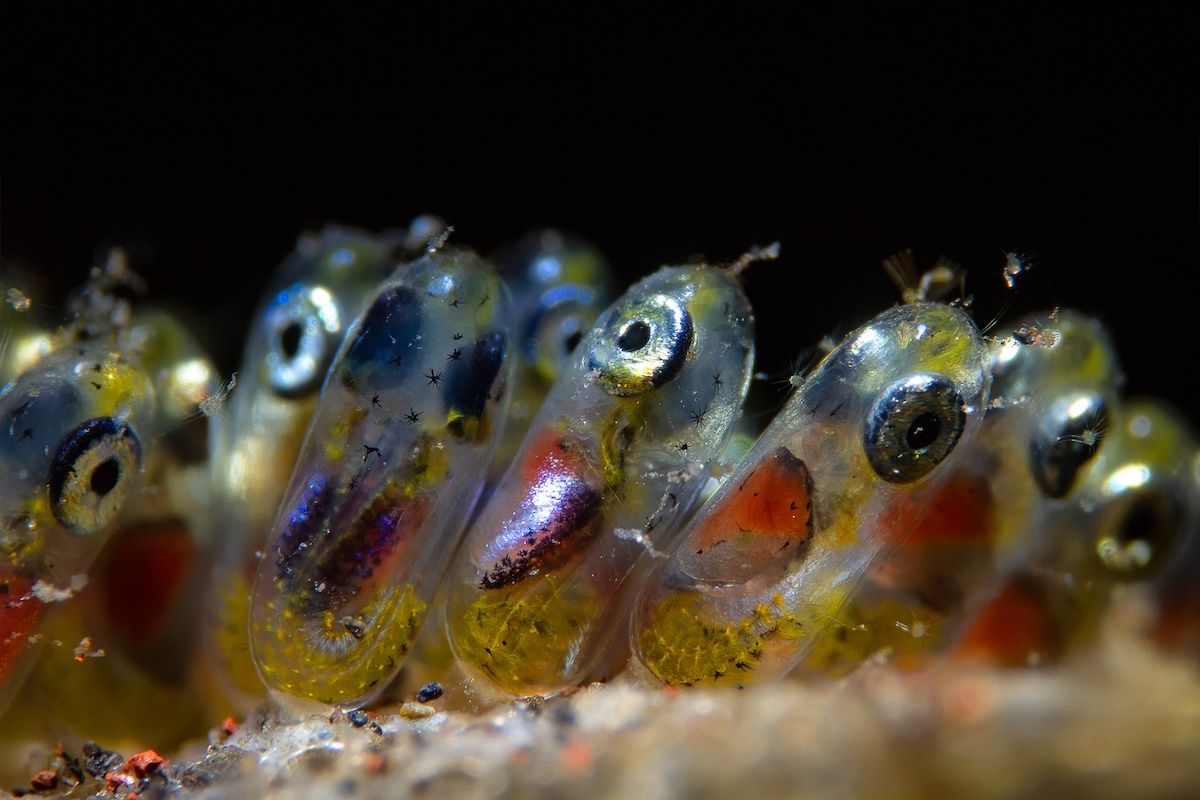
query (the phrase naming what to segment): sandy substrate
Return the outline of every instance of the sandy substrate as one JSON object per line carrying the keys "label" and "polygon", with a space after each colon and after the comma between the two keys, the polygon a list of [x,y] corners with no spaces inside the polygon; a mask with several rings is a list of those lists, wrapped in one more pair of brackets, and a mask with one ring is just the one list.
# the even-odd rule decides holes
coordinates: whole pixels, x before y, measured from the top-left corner
{"label": "sandy substrate", "polygon": [[60,760],[57,787],[38,796],[84,797],[103,793],[216,798],[435,797],[666,798],[811,796],[853,798],[1076,796],[1094,798],[1200,797],[1200,669],[1194,661],[1164,655],[1140,642],[1138,602],[1127,598],[1114,612],[1097,647],[1056,668],[1005,671],[961,666],[900,672],[880,658],[841,681],[756,686],[742,690],[640,688],[630,677],[584,687],[568,697],[509,702],[479,713],[444,710],[450,696],[424,705],[412,702],[371,712],[370,718],[325,712],[287,722],[266,707],[230,733],[212,732],[209,746],[170,755],[162,766],[74,754],[101,774],[76,780]]}

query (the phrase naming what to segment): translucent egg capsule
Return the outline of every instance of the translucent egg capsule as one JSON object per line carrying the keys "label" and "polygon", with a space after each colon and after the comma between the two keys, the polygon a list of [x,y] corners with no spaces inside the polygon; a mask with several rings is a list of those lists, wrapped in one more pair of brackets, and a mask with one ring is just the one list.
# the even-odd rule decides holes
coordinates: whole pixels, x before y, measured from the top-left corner
{"label": "translucent egg capsule", "polygon": [[[514,344],[515,374],[510,386],[511,401],[501,440],[491,466],[482,497],[486,499],[514,459],[536,413],[557,376],[566,367],[575,349],[613,298],[613,272],[602,254],[592,245],[572,235],[547,228],[530,234],[496,255],[497,269],[513,290],[514,306]],[[419,686],[432,679],[444,679],[455,663],[445,632],[444,598],[436,598],[423,634],[408,658],[404,681]],[[404,688],[393,684],[393,693]]]}
{"label": "translucent egg capsule", "polygon": [[1192,658],[1200,661],[1200,450],[1192,459],[1189,478],[1180,484],[1188,511],[1184,518],[1178,543],[1179,555],[1167,568],[1156,590],[1154,620],[1152,624],[1152,635],[1155,642],[1172,651],[1188,654]]}
{"label": "translucent egg capsule", "polygon": [[[912,545],[944,546],[952,551],[946,571],[913,569],[903,583],[929,599],[937,595],[933,582],[954,594],[933,604],[944,608],[961,604],[974,587],[1026,557],[1042,537],[1045,516],[1074,508],[1082,499],[1075,493],[1104,449],[1108,433],[1119,421],[1119,391],[1123,378],[1115,346],[1104,327],[1092,317],[1069,309],[1044,315],[1032,315],[1020,321],[1013,336],[999,341],[991,356],[993,406],[969,455],[939,498],[940,508],[963,507],[965,492],[985,513],[937,514],[924,520],[900,552],[913,553]],[[961,551],[966,545],[986,552],[983,562],[970,571]],[[1031,328],[1039,331],[1035,338],[1025,335]],[[887,572],[896,576],[902,567]]]}
{"label": "translucent egg capsule", "polygon": [[1110,428],[1116,423],[1121,372],[1113,342],[1097,320],[1077,312],[1067,310],[1026,317],[1017,324],[1014,335],[999,341],[991,351],[992,405],[976,437],[934,498],[925,517],[873,576],[868,584],[837,616],[838,636],[824,636],[806,661],[806,666],[836,671],[855,666],[873,653],[887,649],[898,662],[923,657],[945,646],[944,640],[1013,567],[1023,562],[1048,534],[1047,517],[1077,509],[1081,500],[1076,491],[1104,446]]}
{"label": "translucent egg capsule", "polygon": [[1198,536],[1200,505],[1195,475],[1197,439],[1179,413],[1159,400],[1133,400],[1122,411],[1119,422],[1108,427],[1105,445],[1076,489],[1077,503],[1057,506],[1043,516],[1034,551],[1008,572],[983,603],[976,605],[966,627],[955,636],[951,650],[954,657],[977,657],[1012,666],[1048,663],[1094,640],[1114,587],[1120,583],[1144,583],[1170,587],[1184,560],[1180,556]]}
{"label": "translucent egg capsule", "polygon": [[513,288],[523,359],[547,386],[555,380],[577,346],[612,299],[613,279],[611,267],[595,247],[575,237],[552,230],[545,230],[530,235],[499,257],[499,268]]}
{"label": "translucent egg capsule", "polygon": [[622,621],[616,597],[639,556],[664,544],[706,480],[708,466],[725,444],[747,390],[753,351],[753,316],[748,302],[731,269],[697,266],[665,268],[636,284],[604,312],[575,350],[533,421],[519,453],[470,530],[448,581],[447,627],[456,656],[472,671],[508,692],[553,694],[581,680],[604,652]]}
{"label": "translucent egg capsule", "polygon": [[511,373],[508,292],[491,268],[470,252],[449,250],[428,255],[397,270],[374,294],[334,361],[259,568],[252,599],[250,634],[255,663],[264,682],[275,694],[348,706],[366,703],[393,678],[424,620],[430,600],[475,503],[501,431]]}
{"label": "translucent egg capsule", "polygon": [[775,678],[794,667],[880,557],[904,539],[920,519],[980,426],[987,393],[986,349],[973,323],[961,310],[943,305],[919,303],[893,308],[848,336],[807,378],[728,479],[687,526],[668,560],[653,563],[643,579],[634,608],[631,637],[637,657],[659,679],[670,684],[744,683]]}
{"label": "translucent egg capsule", "polygon": [[395,269],[401,244],[394,236],[376,236],[355,229],[329,225],[318,234],[301,236],[293,253],[281,265],[266,290],[264,300],[255,313],[235,387],[223,416],[226,421],[214,458],[213,473],[223,505],[224,528],[234,525],[239,535],[226,534],[239,550],[253,550],[264,541],[262,531],[271,523],[329,367],[344,338],[350,322],[357,316],[372,291]]}
{"label": "translucent egg capsule", "polygon": [[[123,596],[123,603],[111,596],[97,608],[88,609],[90,622],[99,630],[105,623],[121,634],[129,633],[129,646],[146,650],[147,662],[158,659],[176,661],[177,670],[188,669],[186,651],[194,645],[202,587],[207,577],[200,572],[201,551],[207,550],[206,521],[211,510],[207,481],[206,419],[196,407],[217,374],[216,367],[180,319],[162,310],[136,311],[122,339],[123,350],[154,385],[154,439],[144,443],[141,489],[135,501],[122,504],[93,580],[107,592]],[[113,578],[109,572],[130,569],[124,575],[134,577],[143,561],[147,572],[142,582]],[[167,648],[154,643],[160,634],[178,636],[187,646]],[[164,596],[152,600],[158,590]]]}
{"label": "translucent egg capsule", "polygon": [[498,257],[498,267],[513,289],[515,305],[515,334],[519,347],[517,373],[510,410],[510,420],[500,447],[497,463],[506,466],[517,451],[532,420],[550,387],[569,361],[574,350],[612,299],[614,294],[612,270],[600,252],[593,246],[575,237],[552,230],[543,230],[528,236]]}
{"label": "translucent egg capsule", "polygon": [[178,318],[161,311],[137,311],[118,341],[126,357],[135,362],[154,386],[155,408],[153,428],[141,427],[142,465],[137,488],[126,495],[108,528],[104,546],[87,571],[87,583],[48,621],[42,637],[82,647],[46,648],[5,719],[6,736],[46,740],[69,734],[89,739],[120,740],[142,748],[174,746],[206,724],[201,715],[205,695],[196,689],[199,613],[206,588],[205,543],[195,527],[211,507],[206,501],[204,419],[195,409],[204,387],[215,375],[215,367]]}
{"label": "translucent egg capsule", "polygon": [[212,536],[218,543],[209,637],[214,643],[206,649],[230,698],[245,709],[258,702],[263,689],[249,656],[246,623],[251,585],[258,562],[295,463],[328,369],[344,340],[348,328],[376,287],[392,273],[403,251],[403,232],[375,235],[352,228],[328,225],[318,234],[302,234],[293,253],[278,267],[253,318],[240,368],[231,383],[212,382],[208,414],[214,418],[211,478],[217,504],[211,515]]}
{"label": "translucent egg capsule", "polygon": [[86,584],[87,572],[121,510],[140,481],[140,474],[154,434],[155,399],[152,381],[128,354],[110,344],[90,342],[63,346],[40,359],[0,394],[0,590],[9,598],[0,609],[0,683],[7,689],[20,681],[14,674],[28,647],[28,636],[41,625],[46,603],[67,599]]}

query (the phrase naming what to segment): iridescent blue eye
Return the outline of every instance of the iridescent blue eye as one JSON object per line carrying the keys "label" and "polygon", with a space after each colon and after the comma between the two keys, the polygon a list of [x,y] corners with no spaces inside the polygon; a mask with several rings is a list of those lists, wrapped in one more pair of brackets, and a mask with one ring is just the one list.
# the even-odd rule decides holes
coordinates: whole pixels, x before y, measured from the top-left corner
{"label": "iridescent blue eye", "polygon": [[268,346],[266,368],[269,384],[276,393],[286,397],[294,397],[312,392],[320,386],[336,351],[342,335],[342,321],[332,293],[323,287],[298,284],[278,293],[265,313],[263,323]]}

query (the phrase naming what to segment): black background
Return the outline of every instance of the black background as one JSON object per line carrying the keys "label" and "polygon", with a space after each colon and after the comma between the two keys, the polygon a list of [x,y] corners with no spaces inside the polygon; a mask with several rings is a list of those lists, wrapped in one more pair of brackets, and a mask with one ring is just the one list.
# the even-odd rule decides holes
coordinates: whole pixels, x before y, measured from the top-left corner
{"label": "black background", "polygon": [[[157,301],[182,309],[201,330],[227,372],[236,368],[242,334],[261,285],[302,231],[331,220],[379,230],[434,211],[455,225],[454,241],[488,253],[539,226],[557,226],[598,243],[626,281],[697,254],[729,261],[752,245],[782,242],[782,260],[753,267],[746,281],[759,318],[760,371],[785,376],[793,359],[825,334],[854,327],[898,298],[878,262],[908,246],[925,266],[944,253],[967,267],[978,321],[1066,304],[1097,314],[1113,329],[1133,392],[1166,395],[1197,421],[1193,391],[1200,151],[1195,122],[1197,26],[1190,11],[1096,3],[1076,14],[998,3],[965,10],[814,3],[786,15],[746,5],[699,13],[691,6],[612,4],[588,10],[400,8],[384,13],[330,11],[300,15],[292,6],[219,18],[193,9],[145,14],[92,10],[63,19],[60,12],[5,11],[3,172],[0,176],[0,270],[47,277],[37,301],[56,305],[107,243],[125,244]],[[1008,293],[998,272],[1009,249],[1028,255],[1034,268]]]}

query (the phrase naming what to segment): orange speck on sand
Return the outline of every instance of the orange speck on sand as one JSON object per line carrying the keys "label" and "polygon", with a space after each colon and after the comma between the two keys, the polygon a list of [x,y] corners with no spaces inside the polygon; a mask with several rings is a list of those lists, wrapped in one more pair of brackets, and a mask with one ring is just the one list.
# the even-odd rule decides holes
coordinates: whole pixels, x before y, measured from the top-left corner
{"label": "orange speck on sand", "polygon": [[977,725],[984,722],[993,714],[998,702],[996,686],[993,681],[983,675],[970,675],[966,676],[956,676],[950,680],[941,697],[941,709],[948,721],[960,724]]}
{"label": "orange speck on sand", "polygon": [[170,762],[152,750],[147,750],[134,755],[128,759],[125,766],[126,770],[132,769],[133,773],[139,778],[158,772],[160,768]]}
{"label": "orange speck on sand", "polygon": [[33,789],[38,792],[47,792],[56,789],[58,785],[58,776],[55,770],[46,769],[40,771],[33,776],[30,782]]}
{"label": "orange speck on sand", "polygon": [[576,772],[585,772],[592,766],[595,754],[591,743],[582,738],[574,738],[564,744],[561,753],[563,766],[568,770]]}
{"label": "orange speck on sand", "polygon": [[364,771],[370,775],[381,775],[386,770],[387,764],[386,756],[380,753],[368,753],[364,761]]}

